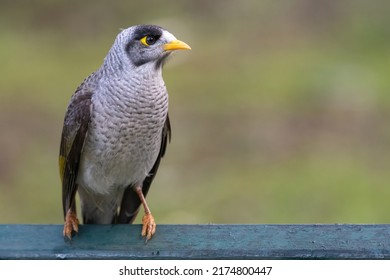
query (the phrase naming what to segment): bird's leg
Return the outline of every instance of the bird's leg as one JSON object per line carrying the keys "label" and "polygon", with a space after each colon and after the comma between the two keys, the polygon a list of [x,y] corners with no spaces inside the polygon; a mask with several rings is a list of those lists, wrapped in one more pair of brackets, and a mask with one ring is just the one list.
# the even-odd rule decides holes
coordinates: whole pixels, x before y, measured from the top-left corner
{"label": "bird's leg", "polygon": [[66,217],[65,215],[65,220],[63,233],[64,237],[66,237],[70,240],[72,236],[72,233],[73,231],[78,232],[78,228],[79,222],[77,216],[76,211],[74,207],[71,207],[67,212]]}
{"label": "bird's leg", "polygon": [[146,238],[146,241],[150,240],[156,231],[156,224],[154,219],[148,206],[142,191],[142,187],[140,186],[136,186],[134,190],[138,195],[141,202],[144,208],[145,213],[142,219],[142,223],[143,225],[141,233],[142,236]]}

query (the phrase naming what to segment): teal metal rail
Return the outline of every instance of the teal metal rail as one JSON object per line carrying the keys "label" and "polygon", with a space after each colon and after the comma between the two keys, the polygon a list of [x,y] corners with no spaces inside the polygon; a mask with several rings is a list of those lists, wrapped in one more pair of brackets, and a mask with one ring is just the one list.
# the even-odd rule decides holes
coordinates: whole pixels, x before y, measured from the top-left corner
{"label": "teal metal rail", "polygon": [[0,225],[0,259],[390,259],[390,225],[360,225],[350,224],[322,225],[221,225],[210,224],[206,225],[158,225],[156,235],[146,244],[140,236],[141,225],[81,225],[78,234],[73,237],[72,241],[64,241],[62,234],[63,225]]}

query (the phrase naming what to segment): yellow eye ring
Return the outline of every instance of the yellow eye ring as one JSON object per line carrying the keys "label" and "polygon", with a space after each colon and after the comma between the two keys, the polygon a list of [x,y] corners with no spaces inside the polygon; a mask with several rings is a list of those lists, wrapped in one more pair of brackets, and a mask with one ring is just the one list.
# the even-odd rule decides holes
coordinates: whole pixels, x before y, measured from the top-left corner
{"label": "yellow eye ring", "polygon": [[147,46],[151,46],[151,45],[155,44],[155,43],[158,39],[157,37],[148,35],[140,39],[140,41],[143,45]]}
{"label": "yellow eye ring", "polygon": [[143,45],[148,46],[149,46],[149,45],[146,40],[147,38],[147,36],[144,36],[144,37],[140,39],[140,41]]}

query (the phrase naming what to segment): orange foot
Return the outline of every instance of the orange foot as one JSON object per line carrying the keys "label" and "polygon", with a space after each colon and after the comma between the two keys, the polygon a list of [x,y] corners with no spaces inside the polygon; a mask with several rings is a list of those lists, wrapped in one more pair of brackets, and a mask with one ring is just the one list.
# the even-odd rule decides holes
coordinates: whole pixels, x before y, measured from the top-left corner
{"label": "orange foot", "polygon": [[78,232],[78,229],[79,221],[78,221],[76,213],[69,209],[65,218],[65,221],[63,233],[64,237],[66,237],[70,240],[72,236],[72,233],[73,231]]}
{"label": "orange foot", "polygon": [[144,215],[142,221],[143,226],[142,228],[141,235],[146,238],[146,241],[150,240],[155,233],[156,231],[156,224],[154,219],[151,213]]}

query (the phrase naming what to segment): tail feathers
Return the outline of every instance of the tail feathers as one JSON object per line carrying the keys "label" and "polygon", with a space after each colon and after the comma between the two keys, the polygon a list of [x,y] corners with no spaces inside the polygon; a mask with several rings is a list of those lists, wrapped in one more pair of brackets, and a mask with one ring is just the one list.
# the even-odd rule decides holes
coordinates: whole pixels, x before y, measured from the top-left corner
{"label": "tail feathers", "polygon": [[129,224],[133,223],[138,214],[141,203],[141,202],[137,194],[133,189],[132,185],[125,189],[122,200],[120,210],[117,221],[118,224]]}
{"label": "tail feathers", "polygon": [[[133,189],[133,185],[131,185],[122,192],[117,195],[98,195],[88,191],[83,188],[79,188],[79,194],[81,202],[81,206],[83,221],[84,224],[130,224],[134,222],[140,209],[141,203],[137,193]],[[149,181],[146,187],[144,183],[143,192],[144,196],[146,196],[150,185]]]}

